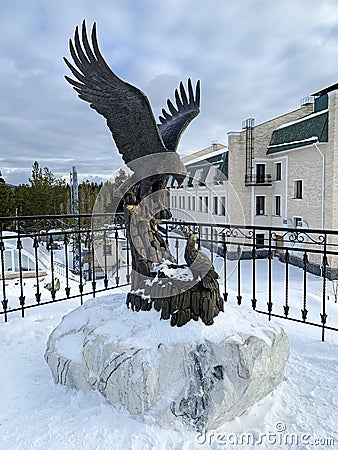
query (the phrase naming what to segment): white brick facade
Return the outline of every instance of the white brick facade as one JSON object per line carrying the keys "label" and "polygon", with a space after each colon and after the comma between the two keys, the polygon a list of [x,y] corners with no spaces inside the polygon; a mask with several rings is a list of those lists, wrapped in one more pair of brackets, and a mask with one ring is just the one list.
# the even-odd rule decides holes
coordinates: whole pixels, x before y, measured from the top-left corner
{"label": "white brick facade", "polygon": [[[171,189],[171,203],[174,217],[178,220],[191,220],[197,223],[225,223],[270,226],[299,226],[299,222],[310,228],[338,229],[338,86],[327,94],[328,104],[323,111],[315,112],[313,104],[309,103],[296,110],[253,127],[252,131],[253,141],[252,175],[254,179],[258,174],[257,165],[261,165],[258,169],[265,171],[267,177],[271,175],[268,183],[253,183],[249,185],[245,183],[246,159],[246,130],[228,133],[228,148],[217,144],[194,154],[185,159],[188,170],[194,162],[201,160],[205,161],[222,152],[227,154],[227,180],[215,184],[212,176],[207,177],[204,184],[199,183],[201,172],[195,171],[193,185],[189,187],[186,182],[184,189]],[[299,142],[295,140],[287,147],[284,143],[271,146],[274,152],[267,153],[274,131],[281,128],[292,127],[295,122],[298,127],[307,127],[312,119],[324,115],[328,116],[327,139],[322,139],[312,136]]]}

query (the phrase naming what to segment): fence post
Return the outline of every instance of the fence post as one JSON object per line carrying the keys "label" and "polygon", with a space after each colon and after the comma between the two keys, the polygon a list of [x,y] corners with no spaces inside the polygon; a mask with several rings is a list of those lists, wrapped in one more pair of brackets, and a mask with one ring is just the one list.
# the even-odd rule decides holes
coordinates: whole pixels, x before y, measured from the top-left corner
{"label": "fence post", "polygon": [[252,308],[255,310],[257,305],[256,292],[256,231],[254,228],[252,235],[253,242],[252,243],[252,301],[251,299],[252,304]]}
{"label": "fence post", "polygon": [[[130,282],[130,258],[129,251],[130,253],[129,246],[129,241],[127,237],[126,244],[126,266],[127,264],[126,280],[128,285]],[[167,240],[167,224],[166,226],[166,239],[167,245],[169,244]]]}
{"label": "fence post", "polygon": [[33,244],[35,259],[36,282],[36,291],[35,295],[37,303],[39,304],[41,300],[40,286],[39,279],[39,273],[38,254],[39,240],[37,235],[35,235],[34,239]]}
{"label": "fence post", "polygon": [[288,303],[289,291],[289,253],[288,248],[285,253],[285,299],[284,314],[287,319],[289,312],[290,308]]}
{"label": "fence post", "polygon": [[118,240],[119,236],[117,228],[115,231],[115,246],[116,264],[116,275],[115,279],[116,283],[116,286],[119,286],[119,279],[120,281],[119,272],[119,261],[118,244]]}
{"label": "fence post", "polygon": [[178,264],[179,262],[179,241],[177,237],[176,236],[175,242],[176,256],[176,260]]}
{"label": "fence post", "polygon": [[104,230],[103,237],[103,244],[104,262],[104,284],[106,290],[108,287],[107,267],[107,252],[106,248],[107,242],[106,230]]}
{"label": "fence post", "polygon": [[83,302],[83,290],[84,286],[83,281],[82,260],[82,255],[81,234],[81,217],[82,216],[78,215],[77,226],[78,224],[77,240],[78,258],[79,268],[78,266],[79,271],[80,281],[79,285],[80,299],[80,303],[82,306]]}
{"label": "fence post", "polygon": [[301,312],[302,314],[302,319],[305,323],[307,317],[308,311],[306,308],[307,296],[307,273],[308,257],[307,253],[305,250],[303,257],[303,308]]}
{"label": "fence post", "polygon": [[3,224],[1,221],[0,226],[0,244],[1,262],[1,266],[2,286],[3,298],[1,303],[2,303],[3,308],[4,312],[4,319],[6,323],[8,320],[7,313],[8,301],[6,295],[6,290],[5,271],[5,267],[4,254],[5,248],[3,240]]}
{"label": "fence post", "polygon": [[93,228],[90,235],[91,262],[92,278],[92,286],[93,296],[95,299],[96,293],[96,284],[97,286],[96,277],[96,272],[95,257],[94,238],[94,233]]}
{"label": "fence post", "polygon": [[69,264],[68,245],[68,237],[66,233],[64,235],[64,252],[65,256],[66,274],[66,286],[65,290],[67,298],[71,297],[70,296],[70,291],[71,289],[69,285]]}
{"label": "fence post", "polygon": [[19,272],[20,292],[19,301],[21,308],[21,312],[22,318],[24,317],[25,313],[25,307],[24,309],[25,303],[25,297],[23,291],[23,284],[22,263],[22,242],[20,236],[20,231],[19,220],[17,220],[17,242],[18,258]]}
{"label": "fence post", "polygon": [[50,251],[51,269],[51,293],[52,299],[54,302],[56,295],[55,289],[54,270],[54,260],[53,247],[54,239],[53,241],[53,237],[51,234],[49,243],[50,243],[49,247]]}
{"label": "fence post", "polygon": [[272,239],[271,228],[269,231],[269,238],[268,243],[269,241],[268,254],[268,304],[267,302],[269,317],[269,321],[271,320],[272,306],[273,306],[272,299]]}
{"label": "fence post", "polygon": [[226,235],[227,234],[223,233],[224,240],[223,245],[223,252],[224,276],[224,302],[227,302],[228,298],[227,285],[227,248]]}
{"label": "fence post", "polygon": [[213,251],[214,239],[214,229],[212,224],[210,227],[211,235],[210,244],[211,242],[210,257],[211,261],[213,261],[213,257],[214,249]]}
{"label": "fence post", "polygon": [[237,250],[238,259],[237,270],[237,301],[238,305],[241,305],[242,300],[241,291],[241,249],[239,244],[238,243]]}
{"label": "fence post", "polygon": [[325,337],[325,326],[327,318],[326,309],[326,285],[327,267],[328,263],[327,258],[327,236],[325,232],[324,241],[324,250],[322,266],[323,287],[322,290],[322,313],[320,314],[322,326],[322,340],[324,343]]}

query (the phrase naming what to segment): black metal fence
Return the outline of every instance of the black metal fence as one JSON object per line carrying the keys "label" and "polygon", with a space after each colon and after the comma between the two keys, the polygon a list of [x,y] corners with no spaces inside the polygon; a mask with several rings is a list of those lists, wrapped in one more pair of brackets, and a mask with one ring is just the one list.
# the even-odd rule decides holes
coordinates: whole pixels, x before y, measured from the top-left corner
{"label": "black metal fence", "polygon": [[[182,263],[187,231],[194,231],[198,237],[198,245],[209,253],[221,277],[220,281],[225,301],[249,306],[270,319],[276,317],[321,328],[322,341],[326,330],[338,331],[338,231],[297,228],[286,228],[164,221],[160,229],[178,262]],[[130,283],[131,259],[122,215],[95,214],[89,215],[42,216],[0,218],[0,273],[1,291],[0,296],[2,308],[0,312],[7,322],[10,313],[21,311],[22,318],[29,308],[78,297],[81,304],[84,296],[94,296],[98,293],[126,286]]]}
{"label": "black metal fence", "polygon": [[1,302],[2,308],[0,312],[7,322],[9,313],[20,311],[23,318],[27,309],[78,297],[82,305],[84,296],[91,295],[95,297],[97,293],[128,285],[130,281],[130,258],[123,220],[123,215],[99,214],[82,215],[35,216],[11,217],[0,217],[0,262]]}
{"label": "black metal fence", "polygon": [[[221,275],[221,282],[225,301],[234,301],[239,305],[250,303],[252,309],[271,318],[276,317],[321,328],[322,339],[324,342],[325,330],[338,331],[338,231],[317,229],[231,225],[185,222],[165,222],[165,232],[167,236],[179,233],[180,237],[175,239],[176,258],[183,254],[186,233],[191,230],[199,236],[198,243],[200,248],[208,249],[218,271]],[[215,259],[215,254],[219,256],[218,263]]]}

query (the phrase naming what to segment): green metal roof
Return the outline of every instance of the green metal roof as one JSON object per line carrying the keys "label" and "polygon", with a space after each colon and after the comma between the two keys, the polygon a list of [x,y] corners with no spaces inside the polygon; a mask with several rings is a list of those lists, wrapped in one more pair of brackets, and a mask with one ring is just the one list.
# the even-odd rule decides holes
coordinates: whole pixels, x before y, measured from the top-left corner
{"label": "green metal roof", "polygon": [[271,154],[301,147],[308,145],[314,142],[328,142],[328,111],[320,111],[320,112],[313,114],[302,119],[285,125],[274,130],[268,147],[267,154]]}
{"label": "green metal roof", "polygon": [[211,167],[216,167],[218,170],[215,181],[225,181],[228,177],[228,151],[197,161],[186,165],[187,170],[189,179],[188,180],[188,186],[192,186],[194,178],[196,178],[196,172],[201,170],[198,181],[202,184],[205,184],[209,171]]}

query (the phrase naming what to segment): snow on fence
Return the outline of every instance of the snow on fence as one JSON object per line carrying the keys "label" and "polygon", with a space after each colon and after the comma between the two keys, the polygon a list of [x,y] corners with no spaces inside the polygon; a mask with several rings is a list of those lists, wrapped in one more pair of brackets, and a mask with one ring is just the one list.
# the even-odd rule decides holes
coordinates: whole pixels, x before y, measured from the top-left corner
{"label": "snow on fence", "polygon": [[[327,330],[338,331],[337,281],[338,277],[338,231],[313,229],[287,228],[168,221],[164,221],[160,226],[164,238],[179,263],[184,263],[183,256],[187,233],[192,230],[197,235],[199,247],[211,257],[219,274],[223,297],[226,302],[234,302],[239,306],[250,307],[270,320],[275,317],[321,328],[323,341]],[[9,218],[0,217],[0,292],[1,306],[0,313],[7,322],[10,313],[20,312],[23,318],[27,309],[37,306],[78,297],[82,305],[84,297],[130,285],[131,259],[122,215],[97,214],[92,215],[37,216]],[[8,272],[9,253],[9,239],[11,239],[11,252],[15,246],[16,275]],[[27,254],[31,254],[29,267],[22,264]]]}

